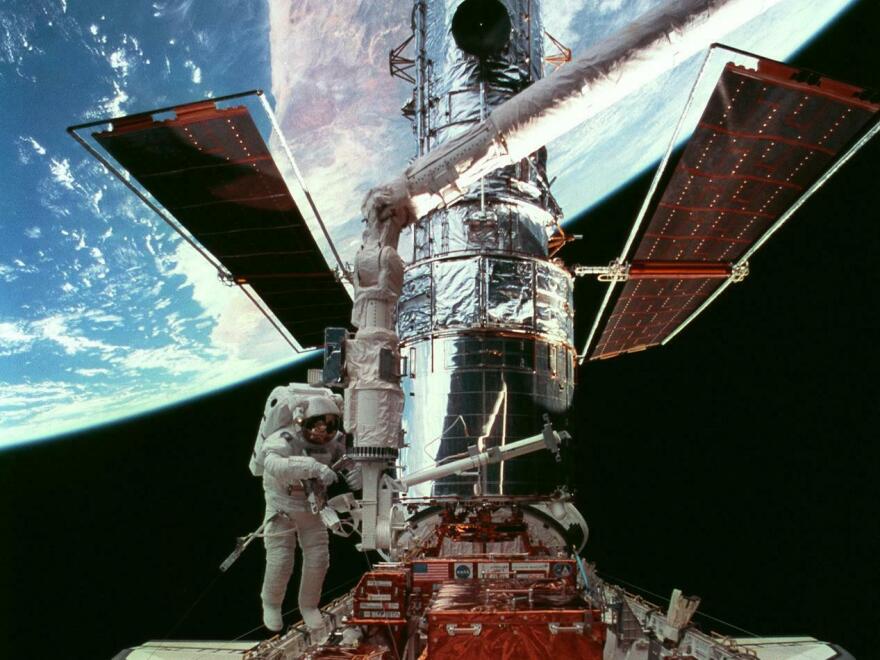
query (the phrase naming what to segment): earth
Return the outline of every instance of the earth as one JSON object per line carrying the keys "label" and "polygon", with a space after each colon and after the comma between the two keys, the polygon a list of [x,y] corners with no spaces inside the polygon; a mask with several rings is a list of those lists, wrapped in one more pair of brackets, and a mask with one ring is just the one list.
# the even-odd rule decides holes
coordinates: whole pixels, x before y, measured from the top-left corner
{"label": "earth", "polygon": [[[344,259],[352,260],[360,232],[359,207],[363,194],[385,174],[402,170],[415,152],[410,127],[398,110],[411,91],[405,82],[388,77],[387,52],[409,37],[410,0],[371,3],[254,1],[128,3],[121,0],[41,1],[0,3],[0,83],[4,92],[0,137],[0,158],[12,168],[0,181],[0,232],[0,449],[79,430],[144,413],[235,384],[299,359],[241,293],[222,284],[207,263],[64,132],[68,125],[257,88],[267,89],[303,175]],[[701,63],[699,55],[548,147],[555,194],[570,223],[655,163],[663,154]],[[726,38],[725,43],[779,60],[790,56],[815,36],[851,3],[846,0],[786,0]],[[544,3],[544,28],[576,55],[590,44],[613,33],[661,0]]]}

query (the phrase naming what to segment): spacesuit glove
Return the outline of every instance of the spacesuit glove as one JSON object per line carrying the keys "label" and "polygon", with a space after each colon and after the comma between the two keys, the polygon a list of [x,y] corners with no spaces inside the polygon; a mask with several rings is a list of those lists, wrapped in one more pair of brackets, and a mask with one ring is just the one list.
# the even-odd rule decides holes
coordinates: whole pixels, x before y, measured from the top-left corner
{"label": "spacesuit glove", "polygon": [[312,469],[312,478],[321,480],[325,486],[329,486],[337,481],[337,476],[335,472],[327,466],[315,460],[315,464]]}
{"label": "spacesuit glove", "polygon": [[363,486],[363,479],[360,465],[357,465],[344,473],[344,478],[350,490],[355,491],[361,490]]}

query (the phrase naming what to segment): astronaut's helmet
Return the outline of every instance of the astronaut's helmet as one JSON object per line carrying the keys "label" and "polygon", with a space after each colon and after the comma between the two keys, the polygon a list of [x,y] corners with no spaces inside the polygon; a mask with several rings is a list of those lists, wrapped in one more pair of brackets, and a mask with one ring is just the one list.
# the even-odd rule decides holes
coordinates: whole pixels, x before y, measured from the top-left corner
{"label": "astronaut's helmet", "polygon": [[310,442],[317,444],[323,444],[333,439],[341,427],[339,409],[331,397],[317,396],[308,398],[305,408],[305,417],[301,425],[305,439]]}

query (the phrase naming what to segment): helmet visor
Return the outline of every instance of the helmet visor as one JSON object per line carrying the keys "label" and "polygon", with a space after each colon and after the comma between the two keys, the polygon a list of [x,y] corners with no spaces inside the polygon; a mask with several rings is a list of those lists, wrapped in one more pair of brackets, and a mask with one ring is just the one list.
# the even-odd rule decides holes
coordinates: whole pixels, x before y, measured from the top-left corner
{"label": "helmet visor", "polygon": [[339,428],[339,421],[337,415],[328,414],[311,417],[306,419],[303,425],[307,431],[318,430],[323,430],[328,434],[336,432]]}

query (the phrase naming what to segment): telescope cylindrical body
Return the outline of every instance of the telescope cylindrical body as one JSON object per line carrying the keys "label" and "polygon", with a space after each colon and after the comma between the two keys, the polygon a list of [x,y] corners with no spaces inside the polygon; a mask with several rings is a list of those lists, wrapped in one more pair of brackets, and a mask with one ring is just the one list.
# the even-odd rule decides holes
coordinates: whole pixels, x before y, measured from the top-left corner
{"label": "telescope cylindrical body", "polygon": [[[572,276],[548,255],[548,240],[560,215],[546,178],[546,151],[542,149],[519,162],[492,173],[470,188],[455,204],[420,216],[414,227],[412,253],[402,255],[407,261],[398,309],[397,332],[409,371],[403,377],[405,449],[401,459],[410,474],[465,452],[469,446],[492,447],[529,436],[540,430],[543,412],[563,412],[571,403],[574,379]],[[493,109],[543,76],[542,30],[538,0],[443,0],[429,3],[417,1],[413,15],[418,47],[414,110],[419,153],[427,153],[475,125]],[[410,495],[472,495],[477,485],[483,494],[511,494],[540,492],[552,486],[538,462],[553,463],[548,455],[485,467],[480,478],[476,473],[455,474],[418,487]],[[490,10],[484,28],[494,32],[480,35],[481,24],[466,12]],[[459,45],[485,50],[481,56],[466,53]],[[505,29],[502,12],[510,24]]]}

